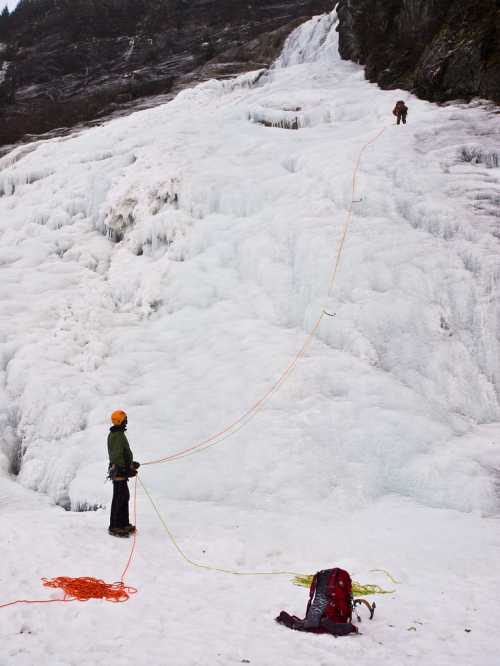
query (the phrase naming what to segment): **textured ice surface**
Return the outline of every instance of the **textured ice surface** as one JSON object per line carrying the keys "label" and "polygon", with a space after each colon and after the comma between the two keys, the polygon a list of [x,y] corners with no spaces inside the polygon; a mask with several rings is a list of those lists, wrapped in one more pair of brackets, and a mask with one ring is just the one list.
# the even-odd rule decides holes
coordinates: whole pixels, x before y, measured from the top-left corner
{"label": "textured ice surface", "polygon": [[[308,573],[327,566],[344,565],[362,582],[388,583],[371,568],[386,567],[402,581],[395,595],[379,599],[376,620],[361,626],[363,636],[336,640],[290,632],[272,623],[281,607],[300,615],[305,609],[306,592],[282,578],[225,577],[188,568],[171,547],[142,493],[139,497],[139,541],[129,580],[140,592],[126,605],[98,603],[16,607],[2,610],[0,663],[21,665],[170,664],[177,666],[226,666],[244,661],[265,666],[335,663],[494,666],[498,663],[498,523],[499,468],[498,263],[499,117],[482,105],[437,107],[409,96],[409,125],[394,127],[391,110],[402,91],[383,92],[364,81],[362,69],[337,57],[333,15],[314,19],[292,35],[275,69],[230,81],[210,82],[181,94],[172,103],[68,137],[22,146],[0,161],[0,508],[3,530],[1,578],[2,600],[48,597],[39,577],[92,575],[111,581],[119,579],[130,544],[106,536],[106,511],[72,513],[49,505],[54,501],[77,510],[108,504],[106,438],[110,411],[123,407],[130,415],[129,438],[138,461],[165,456],[206,438],[240,416],[272,386],[300,348],[323,307],[336,316],[324,318],[313,345],[284,386],[248,425],[216,448],[174,464],[142,468],[142,476],[183,548],[196,561],[243,571],[285,569]],[[333,295],[328,297],[329,280],[351,200],[353,171],[360,149],[385,126],[385,133],[363,153],[355,195],[354,214]],[[299,130],[271,127],[295,119]],[[19,485],[8,478],[9,471],[19,472]]]}
{"label": "textured ice surface", "polygon": [[[122,407],[130,413],[130,437],[138,459],[150,459],[188,446],[229,424],[262,395],[292,359],[323,306],[337,315],[323,321],[313,347],[283,388],[246,428],[211,453],[180,463],[167,488],[171,497],[261,505],[271,492],[276,501],[365,501],[391,493],[412,496],[429,505],[490,511],[494,503],[492,480],[462,436],[476,426],[499,419],[497,333],[498,217],[483,207],[498,198],[499,169],[491,160],[471,159],[471,140],[488,156],[498,149],[499,134],[495,116],[479,105],[437,107],[410,97],[409,125],[393,126],[390,106],[402,93],[381,91],[363,80],[361,68],[338,60],[333,15],[315,19],[292,35],[276,67],[267,74],[229,82],[212,81],[180,94],[174,102],[70,137],[19,148],[0,162],[1,388],[2,450],[15,466],[20,455],[20,481],[66,505],[102,503],[106,424],[112,409]],[[327,299],[329,277],[351,198],[351,180],[358,151],[386,125],[386,132],[364,152],[355,195],[355,212],[333,296]],[[253,120],[291,117],[301,116],[298,131],[266,127]]]}

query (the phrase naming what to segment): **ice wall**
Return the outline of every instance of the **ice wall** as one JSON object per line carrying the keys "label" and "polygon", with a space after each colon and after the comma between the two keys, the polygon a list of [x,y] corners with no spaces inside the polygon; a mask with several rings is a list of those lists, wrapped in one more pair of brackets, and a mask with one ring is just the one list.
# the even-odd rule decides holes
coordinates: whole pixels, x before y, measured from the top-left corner
{"label": "ice wall", "polygon": [[[335,15],[315,18],[291,36],[275,69],[229,82],[212,81],[182,93],[172,103],[67,137],[20,147],[0,161],[0,406],[1,470],[19,471],[20,482],[76,509],[107,501],[105,440],[109,413],[123,407],[130,413],[130,437],[137,460],[155,458],[194,444],[236,419],[266,392],[297,352],[322,308],[336,315],[323,321],[315,342],[285,386],[248,425],[227,442],[199,456],[147,470],[152,484],[175,497],[268,507],[276,502],[301,503],[304,498],[349,507],[393,492],[436,506],[492,511],[495,505],[494,486],[488,456],[473,438],[481,425],[499,419],[498,314],[498,246],[494,200],[498,196],[499,168],[492,162],[464,160],[464,147],[479,144],[484,155],[496,152],[500,138],[494,115],[482,106],[438,108],[411,98],[408,126],[392,126],[391,107],[400,93],[384,92],[365,82],[360,68],[337,58]],[[328,296],[329,279],[352,196],[352,174],[360,149],[386,126],[385,132],[363,155],[355,194],[354,215],[333,295]],[[280,118],[302,118],[294,130],[279,128]]]}

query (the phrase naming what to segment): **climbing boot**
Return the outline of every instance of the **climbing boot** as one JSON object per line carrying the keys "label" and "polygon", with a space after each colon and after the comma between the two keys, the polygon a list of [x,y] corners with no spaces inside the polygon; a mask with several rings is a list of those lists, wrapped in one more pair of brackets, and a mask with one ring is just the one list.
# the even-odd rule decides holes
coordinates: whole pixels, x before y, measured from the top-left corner
{"label": "climbing boot", "polygon": [[123,538],[128,538],[130,533],[128,529],[129,528],[108,528],[108,533],[113,536]]}
{"label": "climbing boot", "polygon": [[124,529],[128,531],[131,534],[135,532],[136,530],[136,529],[135,525],[129,524]]}

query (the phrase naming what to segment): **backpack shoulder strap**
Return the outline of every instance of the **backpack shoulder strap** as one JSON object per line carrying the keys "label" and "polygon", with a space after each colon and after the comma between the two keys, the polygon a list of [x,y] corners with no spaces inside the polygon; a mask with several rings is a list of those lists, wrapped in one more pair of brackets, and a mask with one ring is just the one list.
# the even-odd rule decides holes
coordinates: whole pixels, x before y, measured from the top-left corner
{"label": "backpack shoulder strap", "polygon": [[310,587],[310,594],[307,606],[306,612],[306,616],[314,598],[316,592],[318,576],[317,572],[313,577]]}

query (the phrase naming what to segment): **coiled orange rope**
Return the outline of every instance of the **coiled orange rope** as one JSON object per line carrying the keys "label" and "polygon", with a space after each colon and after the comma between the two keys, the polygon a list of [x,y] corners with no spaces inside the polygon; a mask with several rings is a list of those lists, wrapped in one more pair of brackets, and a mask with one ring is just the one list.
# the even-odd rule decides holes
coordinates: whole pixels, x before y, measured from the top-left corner
{"label": "coiled orange rope", "polygon": [[[107,583],[103,580],[90,577],[80,577],[74,578],[61,576],[52,579],[42,578],[44,587],[62,589],[64,597],[60,599],[36,600],[30,600],[22,599],[0,605],[0,609],[18,604],[33,604],[67,602],[77,601],[84,602],[94,598],[116,603],[126,602],[133,594],[137,593],[137,589],[125,584],[125,577],[130,567],[135,550],[137,537],[134,531],[132,548],[119,582]],[[137,477],[136,475],[134,489],[133,513],[135,524],[137,515]]]}
{"label": "coiled orange rope", "polygon": [[65,600],[87,601],[91,599],[102,599],[112,602],[124,602],[128,600],[130,595],[138,592],[135,588],[125,585],[122,581],[113,583],[106,583],[105,581],[91,577],[80,577],[76,578],[64,577],[59,577],[52,579],[41,578],[45,587],[58,588],[62,589],[65,596]]}

